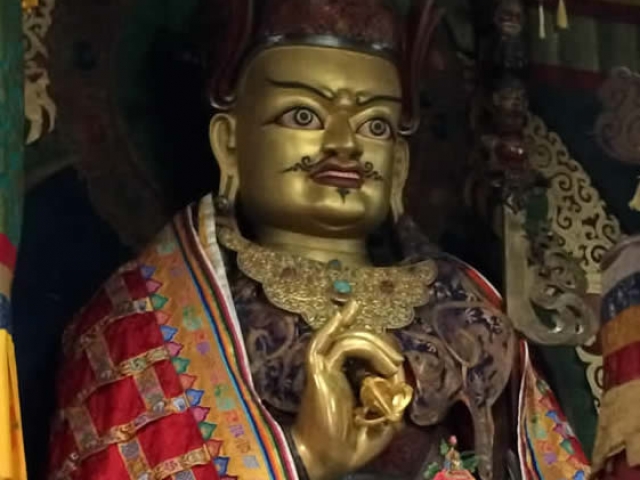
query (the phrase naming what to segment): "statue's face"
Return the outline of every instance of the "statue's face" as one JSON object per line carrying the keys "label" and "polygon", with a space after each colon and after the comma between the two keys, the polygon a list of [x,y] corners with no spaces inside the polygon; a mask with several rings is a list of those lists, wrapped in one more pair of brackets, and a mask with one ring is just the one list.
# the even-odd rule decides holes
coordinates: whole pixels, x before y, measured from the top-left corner
{"label": "statue's face", "polygon": [[382,58],[343,49],[301,46],[286,46],[263,50],[246,67],[238,87],[238,100],[233,114],[214,117],[211,131],[212,144],[223,174],[223,181],[233,175],[239,182],[239,196],[243,211],[257,228],[269,227],[310,235],[351,238],[365,235],[377,227],[389,214],[391,188],[400,188],[407,160],[405,143],[398,135],[401,89],[397,71],[393,64]]}
{"label": "statue's face", "polygon": [[523,13],[522,6],[518,0],[503,0],[496,10],[495,21],[501,33],[506,36],[511,37],[516,37],[521,33],[522,29]]}
{"label": "statue's face", "polygon": [[521,87],[506,87],[498,91],[494,96],[493,103],[502,113],[516,113],[525,112],[528,106],[528,104],[525,90]]}

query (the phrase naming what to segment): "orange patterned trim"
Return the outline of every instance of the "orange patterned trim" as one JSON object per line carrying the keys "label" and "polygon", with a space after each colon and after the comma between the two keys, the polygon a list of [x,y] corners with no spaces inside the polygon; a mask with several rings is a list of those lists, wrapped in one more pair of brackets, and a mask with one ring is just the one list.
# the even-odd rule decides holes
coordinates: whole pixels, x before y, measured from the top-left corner
{"label": "orange patterned trim", "polygon": [[157,375],[155,369],[147,369],[134,376],[140,396],[143,400],[147,409],[153,411],[159,408],[164,408],[165,395]]}
{"label": "orange patterned trim", "polygon": [[117,374],[112,360],[110,354],[108,346],[102,334],[99,334],[86,351],[87,356],[90,365],[93,370],[95,376],[99,382],[105,382],[112,381]]}
{"label": "orange patterned trim", "polygon": [[640,305],[636,305],[626,309],[616,316],[616,318],[606,324],[602,330],[602,343],[603,355],[607,356],[633,343],[640,342]]}
{"label": "orange patterned trim", "polygon": [[[128,423],[111,428],[107,434],[98,439],[89,414],[85,407],[73,407],[65,410],[64,416],[69,423],[73,434],[80,451],[70,454],[62,470],[67,470],[67,465],[71,466],[72,470],[76,469],[79,462],[107,448],[111,445],[131,441],[139,430],[156,421],[173,414],[182,413],[188,410],[188,401],[185,394],[171,399],[166,399],[156,404],[154,409],[146,411]],[[59,476],[57,472],[53,478],[64,478],[65,474]]]}
{"label": "orange patterned trim", "polygon": [[140,480],[143,476],[150,471],[150,467],[139,443],[138,439],[133,439],[132,441],[124,443],[118,445],[119,452],[131,480]]}
{"label": "orange patterned trim", "polygon": [[180,472],[190,469],[195,466],[208,464],[212,459],[208,451],[206,446],[199,448],[179,457],[165,461],[153,469],[153,473],[152,478],[157,479],[163,479]]}
{"label": "orange patterned trim", "polygon": [[165,360],[169,360],[171,357],[165,346],[161,346],[148,351],[136,357],[131,358],[121,363],[118,367],[119,372],[122,378],[140,373],[150,367],[154,364]]}
{"label": "orange patterned trim", "polygon": [[116,322],[127,318],[132,315],[137,314],[154,312],[151,302],[149,298],[142,298],[137,300],[129,301],[114,306],[112,311],[106,313],[102,319],[97,322],[90,328],[78,337],[75,335],[75,328],[70,327],[64,332],[63,345],[63,350],[66,355],[71,355],[78,356],[82,351],[86,350],[107,327]]}
{"label": "orange patterned trim", "polygon": [[84,388],[77,394],[74,405],[81,405],[90,396],[101,387],[114,383],[127,377],[139,374],[153,365],[162,361],[169,360],[171,357],[165,346],[161,346],[146,352],[136,357],[131,358],[121,363],[114,368],[114,376],[107,380],[95,382]]}
{"label": "orange patterned trim", "polygon": [[73,407],[65,410],[65,418],[68,422],[72,433],[75,439],[77,445],[84,446],[84,448],[90,448],[95,446],[98,442],[99,438],[91,416],[86,406]]}
{"label": "orange patterned trim", "polygon": [[173,480],[196,480],[195,474],[194,474],[192,469],[190,469],[187,471],[177,472],[181,475],[175,474],[171,477],[172,479]]}
{"label": "orange patterned trim", "polygon": [[104,285],[104,289],[111,302],[112,305],[116,306],[127,303],[132,301],[132,299],[127,286],[122,276],[123,275],[117,275],[110,278]]}
{"label": "orange patterned trim", "polygon": [[[125,465],[132,480],[138,480],[145,474],[149,474],[149,479],[160,480],[170,477],[177,480],[177,474],[180,473],[180,480],[196,480],[191,469],[196,466],[205,465],[209,464],[213,460],[206,447],[207,446],[198,448],[178,457],[164,461],[152,469],[148,465],[138,441],[135,439],[132,441],[118,445],[119,451]],[[71,473],[77,468],[78,456],[66,462],[64,467],[49,478],[52,480],[69,480]],[[189,477],[184,475],[192,475]]]}

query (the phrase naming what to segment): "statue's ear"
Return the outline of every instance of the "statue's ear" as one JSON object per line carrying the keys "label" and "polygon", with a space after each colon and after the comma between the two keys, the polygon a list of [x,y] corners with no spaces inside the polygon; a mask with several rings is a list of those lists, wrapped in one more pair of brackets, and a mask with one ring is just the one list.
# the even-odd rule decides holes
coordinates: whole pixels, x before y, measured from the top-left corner
{"label": "statue's ear", "polygon": [[209,135],[211,147],[220,169],[220,179],[219,196],[225,198],[232,203],[235,199],[239,186],[239,182],[236,141],[236,120],[234,115],[222,113],[214,116],[210,122]]}
{"label": "statue's ear", "polygon": [[403,198],[404,190],[409,174],[409,160],[410,156],[408,142],[403,138],[399,138],[396,143],[393,175],[391,189],[391,197],[390,201],[392,214],[395,222],[404,214],[404,205]]}

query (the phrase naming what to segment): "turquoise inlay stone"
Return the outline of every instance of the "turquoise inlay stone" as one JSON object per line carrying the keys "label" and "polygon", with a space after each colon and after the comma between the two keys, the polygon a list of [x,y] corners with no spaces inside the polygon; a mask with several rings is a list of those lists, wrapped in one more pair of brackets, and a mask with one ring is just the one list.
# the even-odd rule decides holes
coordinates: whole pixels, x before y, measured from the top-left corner
{"label": "turquoise inlay stone", "polygon": [[348,295],[348,294],[352,293],[352,287],[351,285],[348,281],[344,280],[337,280],[333,282],[333,287],[336,292],[340,294]]}

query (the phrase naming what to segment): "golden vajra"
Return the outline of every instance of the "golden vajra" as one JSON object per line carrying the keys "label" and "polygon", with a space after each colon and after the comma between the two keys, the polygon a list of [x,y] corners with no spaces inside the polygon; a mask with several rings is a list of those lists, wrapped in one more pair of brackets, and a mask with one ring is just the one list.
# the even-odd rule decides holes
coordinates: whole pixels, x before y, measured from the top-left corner
{"label": "golden vajra", "polygon": [[365,378],[360,389],[360,400],[362,407],[358,408],[355,413],[355,420],[357,425],[365,426],[372,426],[384,423],[396,423],[401,421],[406,409],[412,401],[413,393],[413,388],[405,382],[398,382],[393,380],[380,377],[369,376]]}

